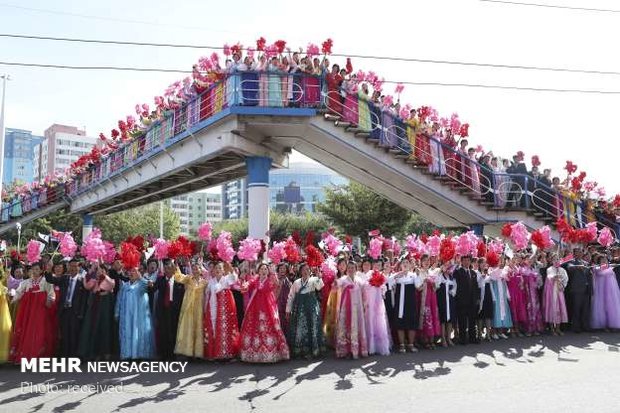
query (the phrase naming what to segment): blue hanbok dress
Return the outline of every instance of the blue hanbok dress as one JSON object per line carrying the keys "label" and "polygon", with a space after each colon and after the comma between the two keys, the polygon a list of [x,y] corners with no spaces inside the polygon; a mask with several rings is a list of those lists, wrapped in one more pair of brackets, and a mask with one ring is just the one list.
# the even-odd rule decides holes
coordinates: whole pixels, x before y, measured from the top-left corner
{"label": "blue hanbok dress", "polygon": [[154,333],[149,306],[148,289],[148,280],[142,278],[134,282],[123,282],[116,301],[115,316],[119,322],[120,359],[149,359],[154,357]]}
{"label": "blue hanbok dress", "polygon": [[269,64],[268,90],[268,106],[273,107],[282,107],[283,105],[282,93],[281,84],[281,78],[280,74],[282,71],[276,66]]}
{"label": "blue hanbok dress", "polygon": [[508,291],[508,287],[505,279],[492,275],[491,288],[493,303],[493,319],[492,324],[493,328],[510,328],[513,326],[510,307],[508,300],[510,296]]}

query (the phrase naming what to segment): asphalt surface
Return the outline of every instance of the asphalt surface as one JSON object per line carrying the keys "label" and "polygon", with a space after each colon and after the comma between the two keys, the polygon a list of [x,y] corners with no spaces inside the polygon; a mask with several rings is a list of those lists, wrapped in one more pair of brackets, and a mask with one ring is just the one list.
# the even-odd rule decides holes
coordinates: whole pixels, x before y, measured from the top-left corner
{"label": "asphalt surface", "polygon": [[[562,337],[545,336],[504,340],[498,342],[421,351],[415,354],[399,354],[355,360],[338,360],[330,356],[314,361],[298,360],[272,365],[197,362],[188,364],[185,373],[117,374],[69,373],[62,374],[23,373],[15,366],[0,366],[0,412],[63,412],[67,411],[106,412],[118,411],[179,412],[320,412],[431,411],[485,412],[493,409],[502,413],[517,412],[620,412],[620,333],[589,333],[580,335],[568,334]],[[103,393],[80,387],[85,385],[116,386],[114,392]]]}

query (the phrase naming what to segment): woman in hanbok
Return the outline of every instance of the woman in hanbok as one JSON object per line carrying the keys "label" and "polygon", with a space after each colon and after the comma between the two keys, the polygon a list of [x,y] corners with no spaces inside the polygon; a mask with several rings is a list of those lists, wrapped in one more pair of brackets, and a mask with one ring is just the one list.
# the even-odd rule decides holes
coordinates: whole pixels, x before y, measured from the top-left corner
{"label": "woman in hanbok", "polygon": [[394,127],[394,116],[392,108],[387,99],[381,102],[381,130],[380,145],[386,148],[390,149],[396,146],[397,139]]}
{"label": "woman in hanbok", "polygon": [[218,263],[213,269],[213,274],[210,278],[206,289],[205,314],[203,323],[204,327],[205,347],[205,358],[210,360],[219,359],[231,359],[237,356],[239,351],[239,330],[237,324],[237,316],[235,302],[230,288],[237,281],[237,275],[233,272],[224,275],[224,264]]}
{"label": "woman in hanbok", "polygon": [[[414,346],[416,331],[419,326],[419,321],[416,303],[416,289],[422,286],[423,282],[417,274],[411,270],[411,264],[409,260],[405,258],[400,262],[400,271],[392,275],[389,281],[395,291],[394,327],[397,331],[399,346],[399,352],[403,354],[407,350],[415,353],[418,349]],[[405,341],[405,335],[407,335],[407,341]]]}
{"label": "woman in hanbok", "polygon": [[532,267],[529,258],[524,258],[524,261],[521,267],[521,271],[523,275],[525,289],[524,289],[526,305],[526,319],[524,325],[525,332],[527,336],[533,335],[540,335],[540,333],[544,331],[544,325],[540,300],[540,296],[539,291],[543,284],[539,271]]}
{"label": "woman in hanbok", "polygon": [[506,184],[507,180],[506,171],[504,164],[499,162],[497,157],[492,157],[491,164],[493,168],[493,189],[495,192],[495,205],[503,208],[506,205],[508,192],[507,192],[510,188],[510,183]]}
{"label": "woman in hanbok", "polygon": [[432,129],[433,132],[430,138],[430,144],[431,162],[428,166],[428,170],[433,174],[442,176],[446,174],[446,167],[441,142],[441,136],[439,130],[439,124],[434,122]]}
{"label": "woman in hanbok", "polygon": [[481,193],[480,178],[480,168],[477,160],[475,156],[475,148],[469,148],[468,153],[468,158],[470,175],[471,183],[470,189],[479,197]]}
{"label": "woman in hanbok", "polygon": [[452,323],[456,321],[456,306],[455,297],[457,284],[452,275],[454,267],[451,262],[446,262],[441,266],[441,270],[438,275],[438,280],[439,286],[436,292],[438,308],[439,318],[441,326],[442,347],[453,346],[452,337],[453,326]]}
{"label": "woman in hanbok", "polygon": [[88,301],[83,324],[80,334],[80,340],[78,348],[78,353],[82,358],[87,359],[103,358],[109,359],[113,353],[117,345],[113,340],[117,335],[113,334],[114,324],[114,297],[113,292],[116,284],[115,280],[108,276],[106,268],[96,263],[94,263],[89,274],[83,280],[84,287],[91,292]]}
{"label": "woman in hanbok", "polygon": [[368,354],[390,355],[391,333],[385,306],[384,301],[384,297],[386,293],[387,287],[386,281],[388,280],[390,264],[386,263],[384,270],[388,268],[388,276],[385,275],[378,271],[367,274],[360,273],[360,278],[365,280],[363,291],[363,298],[365,311],[366,331],[368,343]]}
{"label": "woman in hanbok", "polygon": [[566,270],[560,266],[560,262],[556,253],[551,257],[552,265],[547,270],[547,274],[544,287],[544,297],[543,301],[544,317],[544,321],[549,324],[551,331],[553,335],[563,335],[560,327],[562,323],[568,323],[568,318],[565,300],[564,290],[569,280]]}
{"label": "woman in hanbok", "polygon": [[370,132],[372,129],[371,115],[369,105],[369,90],[367,82],[362,82],[357,93],[358,93],[358,114],[359,122],[358,126],[359,130],[366,132]]}
{"label": "woman in hanbok", "polygon": [[250,283],[249,290],[251,295],[240,333],[241,340],[240,357],[241,361],[256,363],[273,363],[289,359],[289,349],[280,325],[279,314],[274,293],[277,286],[276,274],[270,274],[268,264],[262,262],[257,269],[258,276]]}
{"label": "woman in hanbok", "polygon": [[494,333],[493,332],[492,338],[496,340],[500,338],[507,339],[508,330],[513,326],[510,307],[509,303],[510,295],[506,279],[507,270],[500,268],[492,268],[490,271],[492,295],[494,307],[493,310],[493,320],[492,325]]}
{"label": "woman in hanbok", "polygon": [[292,357],[319,357],[324,350],[324,341],[322,331],[319,301],[317,297],[320,291],[323,287],[323,280],[319,277],[312,276],[308,264],[302,263],[299,269],[299,273],[300,277],[293,282],[289,294],[286,307],[286,317],[289,321],[287,339]]}
{"label": "woman in hanbok", "polygon": [[29,360],[33,358],[48,357],[53,357],[57,338],[57,332],[54,328],[54,322],[55,314],[51,310],[56,299],[55,293],[52,285],[48,283],[42,275],[42,270],[39,262],[31,265],[32,277],[24,280],[20,284],[13,299],[15,301],[21,301],[19,307],[13,333],[9,357],[12,362],[20,363],[21,359]]}
{"label": "woman in hanbok", "polygon": [[[489,267],[485,258],[479,258],[478,263],[477,280],[480,291],[480,302],[478,310],[478,332],[480,340],[490,341],[493,334],[492,322],[494,307],[492,287],[491,285],[492,279],[489,273]],[[486,330],[483,337],[483,326]]]}
{"label": "woman in hanbok", "polygon": [[620,329],[620,291],[616,277],[613,268],[609,266],[608,261],[606,256],[600,256],[598,260],[599,265],[595,267],[594,276],[594,284],[592,301],[591,322],[591,328],[596,329]]}
{"label": "woman in hanbok", "polygon": [[174,353],[189,357],[200,358],[204,357],[204,330],[203,326],[204,310],[204,294],[207,284],[207,278],[203,276],[205,271],[200,263],[194,263],[191,267],[191,275],[184,275],[177,269],[174,275],[175,282],[179,283],[184,285],[184,294],[179,319]]}
{"label": "woman in hanbok", "polygon": [[437,301],[436,291],[440,285],[440,279],[438,275],[440,269],[434,268],[430,269],[430,257],[425,254],[420,258],[420,267],[418,270],[418,276],[422,282],[421,286],[416,293],[416,298],[419,310],[419,324],[418,337],[425,347],[430,349],[434,349],[434,339],[441,335],[441,326]]}
{"label": "woman in hanbok", "polygon": [[340,94],[340,87],[343,80],[340,74],[340,69],[338,64],[333,64],[331,72],[327,73],[325,77],[325,80],[327,88],[327,97],[326,103],[328,108],[333,114],[338,115],[342,115],[342,102]]}
{"label": "woman in hanbok", "polygon": [[[149,281],[141,276],[136,263],[132,263],[128,269],[129,281],[123,282],[118,294],[115,310],[115,317],[118,321],[119,327],[120,359],[152,359],[155,353],[154,334],[149,306],[148,291]],[[125,269],[131,264],[125,261]]]}
{"label": "woman in hanbok", "polygon": [[280,324],[282,330],[286,337],[288,330],[287,317],[285,317],[287,304],[292,283],[291,282],[288,277],[289,269],[287,263],[280,263],[277,267],[277,279],[276,298],[278,310],[280,317]]}
{"label": "woman in hanbok", "polygon": [[280,63],[278,61],[277,57],[273,57],[270,62],[267,69],[268,71],[268,100],[267,105],[271,107],[281,107],[283,102],[282,98],[281,69]]}
{"label": "woman in hanbok", "polygon": [[348,80],[344,80],[341,87],[344,101],[343,108],[343,121],[348,122],[353,126],[357,126],[359,122],[359,117],[358,110],[359,112],[358,93],[358,86],[355,79],[355,74]]}
{"label": "woman in hanbok", "polygon": [[317,71],[319,64],[318,58],[316,60],[316,68],[308,56],[301,60],[302,62],[301,68],[303,73],[302,78],[303,102],[305,107],[316,107],[320,101],[320,91],[321,93],[320,79],[317,75],[321,74]]}
{"label": "woman in hanbok", "polygon": [[323,298],[325,299],[326,295],[325,293],[328,293],[326,303],[324,310],[323,323],[323,332],[327,346],[335,349],[335,335],[338,312],[340,304],[340,290],[337,286],[337,280],[342,277],[346,276],[347,266],[346,259],[342,258],[337,261],[337,269],[336,278],[332,280],[323,279],[325,286],[322,291]]}
{"label": "woman in hanbok", "polygon": [[241,57],[240,53],[236,52],[232,54],[232,61],[226,61],[226,68],[227,76],[225,86],[225,90],[228,106],[232,106],[237,105],[242,102],[241,79],[240,67],[241,63]]}
{"label": "woman in hanbok", "polygon": [[258,87],[258,102],[259,106],[267,106],[269,101],[269,82],[270,74],[268,73],[269,67],[269,63],[265,55],[261,54],[258,59],[256,69],[259,73],[258,76],[259,80]]}
{"label": "woman in hanbok", "polygon": [[522,330],[527,318],[526,304],[525,289],[523,276],[520,270],[520,257],[517,256],[513,258],[513,263],[508,267],[507,276],[507,281],[510,298],[510,306],[513,325],[512,333],[513,335],[522,336],[521,330]]}
{"label": "woman in hanbok", "polygon": [[364,317],[364,306],[362,293],[364,282],[359,276],[356,276],[356,265],[351,262],[347,264],[346,275],[336,280],[337,286],[340,293],[340,299],[336,327],[335,342],[336,355],[338,358],[351,357],[355,359],[368,356],[367,340]]}
{"label": "woman in hanbok", "polygon": [[[237,313],[238,329],[241,329],[241,327],[245,313],[245,309],[249,302],[249,296],[247,288],[254,275],[250,267],[250,262],[244,261],[237,267],[238,279],[231,287]],[[227,271],[225,268],[225,272],[233,271],[232,267]]]}
{"label": "woman in hanbok", "polygon": [[8,275],[7,283],[9,308],[12,324],[15,325],[17,310],[19,305],[19,301],[14,301],[12,300],[16,293],[16,291],[24,276],[24,269],[22,265],[16,262],[11,268],[11,274]]}
{"label": "woman in hanbok", "polygon": [[8,303],[9,299],[9,288],[5,285],[6,279],[6,275],[2,275],[0,278],[0,363],[4,363],[8,361],[9,355],[11,337],[12,327],[12,321]]}
{"label": "woman in hanbok", "polygon": [[241,81],[240,85],[242,98],[242,104],[246,106],[254,106],[258,104],[259,100],[259,76],[256,71],[257,65],[253,60],[253,58],[246,56],[242,64],[239,65],[238,70],[241,74]]}

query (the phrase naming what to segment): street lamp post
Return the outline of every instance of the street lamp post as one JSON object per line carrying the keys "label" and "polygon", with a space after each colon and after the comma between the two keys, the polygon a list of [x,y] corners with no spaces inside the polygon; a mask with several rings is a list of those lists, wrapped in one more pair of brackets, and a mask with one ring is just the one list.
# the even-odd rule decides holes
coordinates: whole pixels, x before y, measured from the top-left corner
{"label": "street lamp post", "polygon": [[[6,87],[6,83],[11,77],[7,74],[3,74],[5,75],[0,75],[0,79],[2,79],[2,97],[0,109],[0,193],[1,195],[2,190],[4,155],[5,128],[4,122],[5,114],[5,103]],[[0,208],[2,207],[2,199],[0,194]]]}

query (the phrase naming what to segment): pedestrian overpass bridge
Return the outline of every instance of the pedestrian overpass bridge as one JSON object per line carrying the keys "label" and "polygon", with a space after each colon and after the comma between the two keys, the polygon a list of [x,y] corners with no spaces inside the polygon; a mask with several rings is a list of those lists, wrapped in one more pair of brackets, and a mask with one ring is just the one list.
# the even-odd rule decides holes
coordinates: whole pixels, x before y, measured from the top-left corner
{"label": "pedestrian overpass bridge", "polygon": [[[269,229],[269,205],[268,172],[270,168],[286,168],[290,152],[294,149],[341,174],[365,185],[377,193],[406,208],[417,212],[430,222],[443,228],[466,227],[497,237],[504,222],[522,221],[531,229],[556,220],[561,213],[549,200],[559,194],[539,183],[532,188],[530,176],[506,175],[492,183],[484,174],[479,174],[479,184],[460,176],[462,164],[454,150],[426,136],[431,146],[417,148],[408,137],[408,126],[392,114],[354,96],[345,99],[355,99],[360,112],[367,109],[371,118],[370,126],[362,127],[350,121],[351,114],[333,113],[332,105],[319,77],[316,87],[322,90],[310,91],[302,78],[294,83],[294,99],[286,103],[258,98],[258,82],[245,79],[245,74],[236,73],[189,100],[154,123],[140,136],[124,144],[73,180],[44,193],[29,194],[2,205],[0,234],[10,230],[19,221],[22,225],[56,210],[65,208],[84,217],[87,232],[94,215],[111,213],[147,204],[177,195],[221,184],[248,176],[250,237],[263,238]],[[421,158],[433,156],[431,149],[433,143],[442,154],[439,169],[434,171]],[[575,226],[583,226],[579,205],[575,205],[569,218]],[[215,90],[225,91],[216,98]]]}

